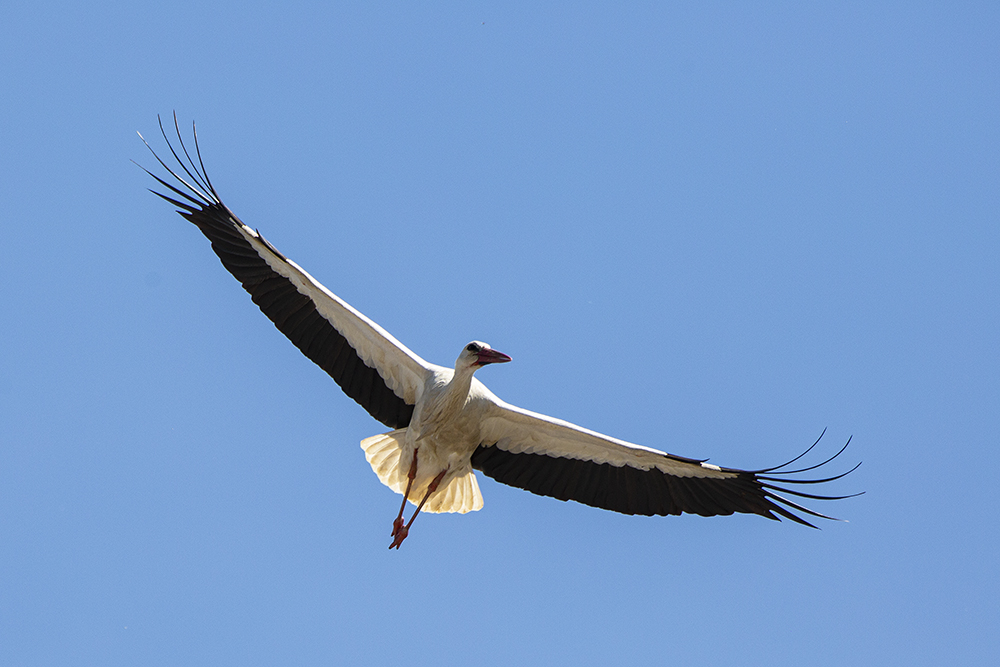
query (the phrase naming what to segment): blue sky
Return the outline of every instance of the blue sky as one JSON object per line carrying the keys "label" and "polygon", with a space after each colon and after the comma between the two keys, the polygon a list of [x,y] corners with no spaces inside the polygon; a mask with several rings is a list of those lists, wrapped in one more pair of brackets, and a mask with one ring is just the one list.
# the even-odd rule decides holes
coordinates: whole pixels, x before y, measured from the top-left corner
{"label": "blue sky", "polygon": [[[0,663],[12,665],[246,665],[289,664],[512,664],[987,665],[999,654],[996,481],[1000,424],[998,142],[1000,11],[990,3],[685,4],[409,3],[390,4],[40,3],[7,5],[0,34],[2,291],[0,375]],[[154,183],[130,162],[153,163],[134,131],[156,140],[156,115],[176,111],[184,124],[197,120],[205,164],[226,204],[322,282],[430,361],[449,365],[469,339],[486,340],[515,360],[479,377],[505,400],[641,444],[734,467],[761,468],[792,458],[828,428],[815,462],[854,436],[841,465],[864,464],[830,491],[867,495],[820,508],[849,520],[815,530],[753,517],[626,517],[482,481],[486,508],[468,516],[422,516],[399,553],[386,550],[398,499],[372,474],[357,443],[382,429],[280,335],[221,266],[198,231],[145,190]]]}

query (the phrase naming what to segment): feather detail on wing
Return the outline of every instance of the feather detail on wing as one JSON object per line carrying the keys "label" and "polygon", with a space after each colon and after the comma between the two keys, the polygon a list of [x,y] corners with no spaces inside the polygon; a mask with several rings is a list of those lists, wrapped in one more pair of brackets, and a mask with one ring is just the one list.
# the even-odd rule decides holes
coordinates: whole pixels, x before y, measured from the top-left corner
{"label": "feather detail on wing", "polygon": [[707,516],[754,513],[776,520],[779,516],[807,525],[811,524],[790,510],[821,518],[831,518],[802,506],[778,494],[783,493],[813,499],[838,499],[843,497],[811,495],[772,485],[776,481],[793,484],[821,483],[837,479],[848,473],[820,480],[791,479],[773,476],[798,473],[816,468],[835,458],[843,449],[822,464],[797,471],[781,471],[787,465],[760,471],[748,471],[726,468],[636,445],[591,431],[567,422],[512,406],[496,399],[494,408],[483,419],[480,435],[482,443],[472,455],[473,467],[502,483],[561,500],[573,500],[584,504],[627,514],[664,515],[691,513]]}
{"label": "feather detail on wing", "polygon": [[379,326],[332,293],[293,262],[287,259],[254,230],[243,223],[222,202],[206,174],[194,132],[196,164],[184,146],[175,114],[174,123],[181,150],[186,160],[182,160],[168,140],[161,121],[160,128],[171,152],[188,179],[181,177],[152,151],[154,156],[176,181],[174,185],[143,169],[178,198],[153,192],[180,209],[179,213],[196,225],[210,240],[223,265],[238,279],[264,314],[308,357],[333,377],[346,393],[378,420],[392,428],[407,427],[428,373],[436,368],[412,352]]}

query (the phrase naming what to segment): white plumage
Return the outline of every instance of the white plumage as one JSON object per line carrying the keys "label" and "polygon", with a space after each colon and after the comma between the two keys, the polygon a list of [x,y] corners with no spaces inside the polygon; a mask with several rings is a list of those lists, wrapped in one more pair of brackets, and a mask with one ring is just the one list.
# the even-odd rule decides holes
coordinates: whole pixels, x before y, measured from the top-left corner
{"label": "white plumage", "polygon": [[[361,448],[380,481],[405,498],[393,526],[391,547],[399,547],[418,511],[468,513],[484,506],[475,470],[500,481],[539,494],[630,514],[665,515],[687,512],[710,516],[746,512],[777,519],[777,515],[811,526],[793,511],[829,519],[782,496],[778,492],[814,499],[837,499],[849,496],[818,496],[775,486],[774,482],[814,485],[843,477],[846,473],[822,479],[790,479],[789,475],[819,468],[840,454],[847,445],[824,462],[797,471],[785,468],[810,450],[782,466],[754,471],[724,468],[619,440],[557,419],[509,405],[490,392],[473,374],[484,365],[511,361],[509,357],[476,340],[463,347],[452,369],[428,363],[326,288],[242,222],[222,203],[203,167],[195,133],[196,164],[184,145],[175,116],[174,123],[184,160],[166,140],[186,179],[155,157],[176,181],[174,185],[146,171],[180,200],[158,192],[206,235],[223,264],[242,284],[257,305],[302,352],[332,376],[347,394],[393,431],[362,440]],[[402,516],[406,501],[419,505],[408,525],[403,523]]]}

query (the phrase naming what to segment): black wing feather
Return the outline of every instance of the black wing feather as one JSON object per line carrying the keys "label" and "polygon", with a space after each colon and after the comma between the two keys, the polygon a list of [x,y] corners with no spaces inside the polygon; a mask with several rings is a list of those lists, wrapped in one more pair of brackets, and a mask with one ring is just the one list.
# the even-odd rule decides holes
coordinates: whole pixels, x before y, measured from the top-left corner
{"label": "black wing feather", "polygon": [[[241,222],[222,202],[207,176],[202,162],[195,132],[195,153],[199,161],[196,166],[183,142],[175,114],[174,123],[182,153],[188,159],[186,164],[174,149],[160,123],[161,131],[172,154],[189,180],[182,178],[152,151],[157,160],[186,191],[145,170],[163,186],[189,204],[158,192],[153,192],[179,208],[179,213],[196,225],[211,242],[212,248],[228,271],[240,282],[260,309],[291,342],[332,377],[348,395],[368,411],[376,419],[392,429],[408,427],[414,407],[396,394],[385,382],[376,369],[367,366],[337,329],[319,313],[311,299],[298,291],[293,283],[273,270],[237,229]],[[261,241],[283,262],[287,259],[260,236]]]}
{"label": "black wing feather", "polygon": [[[838,500],[852,496],[825,496],[798,492],[770,483],[777,480],[786,483],[821,483],[838,479],[851,472],[816,480],[785,479],[773,475],[794,474],[801,471],[780,472],[781,466],[760,471],[747,471],[723,468],[725,472],[735,473],[735,477],[721,479],[708,477],[677,477],[653,468],[649,470],[531,453],[511,453],[490,443],[481,445],[472,454],[472,466],[498,482],[561,500],[572,500],[591,506],[631,515],[677,515],[684,513],[712,516],[751,513],[777,520],[781,517],[812,527],[816,527],[791,510],[824,519],[833,518],[803,507],[779,494],[790,494],[816,500]],[[820,465],[825,465],[841,454],[843,449]],[[694,463],[698,462],[680,457],[670,457]],[[770,476],[758,475],[766,471]]]}

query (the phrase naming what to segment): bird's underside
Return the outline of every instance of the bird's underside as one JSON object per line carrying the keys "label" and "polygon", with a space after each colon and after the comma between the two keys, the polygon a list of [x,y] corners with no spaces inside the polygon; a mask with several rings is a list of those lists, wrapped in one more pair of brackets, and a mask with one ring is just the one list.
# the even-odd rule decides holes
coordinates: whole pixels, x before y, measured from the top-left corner
{"label": "bird's underside", "polygon": [[[428,363],[323,286],[246,225],[224,205],[206,174],[194,132],[194,158],[187,150],[174,115],[179,154],[160,125],[161,132],[183,176],[153,153],[175,182],[171,183],[147,170],[170,193],[153,192],[179,208],[179,213],[197,226],[208,239],[223,265],[244,287],[258,307],[292,343],[333,378],[347,394],[392,432],[363,440],[362,449],[380,481],[405,497],[392,529],[393,547],[398,548],[418,512],[466,512],[480,509],[483,503],[475,470],[500,482],[539,494],[627,514],[670,515],[689,513],[707,516],[753,513],[772,519],[785,518],[812,527],[804,516],[831,519],[786,497],[833,501],[848,497],[813,494],[791,489],[786,485],[816,485],[834,481],[857,469],[821,478],[801,478],[801,474],[821,468],[839,456],[848,444],[821,463],[797,469],[789,469],[820,441],[784,465],[758,470],[725,468],[633,444],[507,404],[495,396],[472,375],[484,365],[509,361],[507,356],[475,340],[462,349],[453,369]],[[403,523],[402,516],[407,500],[418,506],[409,523]]]}

